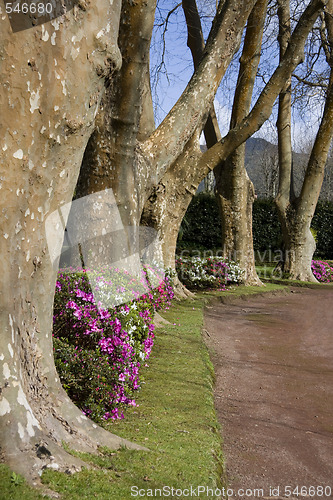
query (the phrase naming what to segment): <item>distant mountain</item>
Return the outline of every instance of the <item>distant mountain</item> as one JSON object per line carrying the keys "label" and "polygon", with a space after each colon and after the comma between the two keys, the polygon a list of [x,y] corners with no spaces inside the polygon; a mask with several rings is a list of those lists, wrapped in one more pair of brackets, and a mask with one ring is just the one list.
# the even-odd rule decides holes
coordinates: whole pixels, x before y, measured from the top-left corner
{"label": "distant mountain", "polygon": [[[254,184],[256,193],[259,198],[275,197],[278,187],[278,147],[266,140],[261,138],[249,138],[246,143],[246,157],[245,161],[248,174]],[[308,159],[307,154],[293,152],[293,165],[294,187],[297,196],[300,192]],[[328,162],[320,198],[333,201],[333,163],[332,158]],[[213,190],[214,182],[211,177],[210,180],[203,181],[198,188],[198,192],[203,191],[208,189]],[[202,151],[206,148],[202,146]]]}

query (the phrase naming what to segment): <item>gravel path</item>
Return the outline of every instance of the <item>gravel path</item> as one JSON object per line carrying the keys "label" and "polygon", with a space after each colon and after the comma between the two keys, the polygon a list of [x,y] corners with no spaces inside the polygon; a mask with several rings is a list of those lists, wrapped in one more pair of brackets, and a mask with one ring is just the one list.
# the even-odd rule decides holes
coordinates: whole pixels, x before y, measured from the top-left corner
{"label": "gravel path", "polygon": [[297,288],[287,294],[263,295],[246,300],[239,299],[229,304],[215,303],[205,310],[205,331],[208,345],[213,351],[212,358],[216,372],[215,401],[219,420],[222,426],[229,492],[229,499],[248,498],[305,498],[322,499],[333,498],[333,289],[305,289]]}

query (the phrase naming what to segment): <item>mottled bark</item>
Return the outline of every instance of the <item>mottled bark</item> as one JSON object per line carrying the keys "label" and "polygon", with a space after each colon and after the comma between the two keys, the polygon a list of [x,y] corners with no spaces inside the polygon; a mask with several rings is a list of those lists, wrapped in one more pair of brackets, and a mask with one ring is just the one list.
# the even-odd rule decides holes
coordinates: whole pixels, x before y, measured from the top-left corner
{"label": "mottled bark", "polygon": [[[290,278],[305,281],[316,281],[311,270],[312,257],[315,250],[315,242],[310,230],[312,220],[324,177],[325,167],[333,134],[332,112],[333,108],[332,75],[332,60],[330,56],[327,62],[331,67],[331,71],[325,106],[322,119],[307,167],[301,192],[298,198],[295,197],[293,189],[292,166],[291,130],[291,98],[290,81],[287,82],[279,99],[279,115],[277,123],[279,144],[279,190],[275,201],[278,211],[282,229],[284,257],[282,264],[282,270],[289,274]],[[290,38],[290,26],[288,20],[290,16],[289,0],[280,0],[278,12],[280,21],[280,32],[279,36],[280,50],[280,57],[284,57]],[[333,1],[329,0],[326,12],[327,22],[327,37],[329,54],[333,46],[333,35],[331,17],[333,10]]]}
{"label": "mottled bark", "polygon": [[[197,133],[187,145],[183,153],[167,172],[149,197],[144,208],[141,220],[142,225],[146,225],[155,229],[157,232],[163,255],[164,266],[175,271],[175,257],[177,240],[181,223],[188,207],[197,189],[199,180],[205,173],[201,170],[199,173],[196,168],[198,164],[198,158],[201,154],[199,143],[199,134]],[[175,292],[177,296],[187,296],[192,295],[184,287],[176,277],[175,282]]]}
{"label": "mottled bark", "polygon": [[[103,100],[96,121],[96,129],[89,142],[81,169],[77,192],[77,196],[83,196],[102,189],[111,188],[114,194],[125,230],[139,225],[144,204],[161,177],[173,164],[177,164],[179,157],[196,130],[196,124],[201,128],[206,119],[220,81],[230,61],[240,42],[242,32],[249,10],[249,2],[237,2],[230,0],[219,10],[213,25],[207,49],[201,63],[183,95],[157,130],[152,132],[151,101],[150,89],[147,80],[149,68],[149,44],[154,18],[155,2],[150,0],[149,2],[123,3],[118,43],[123,57],[123,65],[118,77],[114,79]],[[140,242],[137,238],[129,247],[127,253],[136,253],[139,249]],[[117,251],[113,245],[113,261],[125,256]],[[179,226],[183,214],[179,217]],[[102,254],[107,255],[103,248]]]}
{"label": "mottled bark", "polygon": [[143,204],[142,199],[145,189],[146,178],[149,174],[146,161],[137,150],[137,144],[138,136],[142,135],[146,126],[141,119],[143,105],[149,98],[149,90],[147,80],[149,73],[149,51],[156,4],[155,0],[133,2],[123,1],[121,16],[118,42],[123,61],[121,70],[113,79],[102,101],[96,123],[96,128],[88,144],[81,170],[76,194],[80,197],[107,188],[111,188],[115,196],[124,226],[135,225],[140,217]]}
{"label": "mottled bark", "polygon": [[[116,241],[109,238],[96,239],[86,243],[86,251],[92,256],[87,267],[118,262],[124,266],[128,265],[126,258],[139,253],[140,243],[139,234],[133,229],[138,226],[143,205],[147,178],[150,174],[149,164],[138,148],[138,139],[143,140],[154,130],[153,115],[149,79],[149,52],[156,5],[156,0],[139,0],[138,2],[122,1],[118,43],[122,56],[122,67],[107,87],[96,118],[96,127],[87,145],[76,190],[76,197],[80,198],[109,188],[115,199],[122,223],[122,230],[114,234]],[[108,218],[108,206],[101,210],[101,218],[98,226],[94,220],[87,224],[90,234],[93,229],[91,225],[102,235],[103,219]],[[117,232],[118,227],[112,229]]]}
{"label": "mottled bark", "polygon": [[[0,156],[1,160],[0,195],[1,210],[0,317],[1,338],[0,361],[0,451],[5,460],[15,471],[25,475],[31,481],[36,483],[43,468],[48,467],[60,470],[78,468],[80,461],[69,455],[62,449],[62,442],[67,442],[73,449],[94,451],[99,444],[117,447],[125,442],[108,433],[85,418],[69,399],[62,388],[54,366],[52,342],[52,310],[57,269],[50,257],[45,227],[50,214],[72,200],[85,147],[94,126],[94,121],[104,86],[104,77],[120,67],[121,58],[117,45],[118,23],[120,12],[119,1],[97,0],[88,8],[83,0],[65,15],[43,25],[13,34],[7,16],[1,15],[0,67],[1,137]],[[59,244],[64,233],[60,230],[53,237],[53,243]]]}
{"label": "mottled bark", "polygon": [[301,192],[299,198],[294,202],[289,204],[284,214],[285,225],[286,229],[283,234],[283,238],[286,249],[286,257],[284,265],[284,270],[289,273],[291,278],[306,281],[316,281],[311,270],[311,263],[315,247],[315,242],[310,229],[312,220],[318,200],[324,176],[325,167],[331,142],[333,137],[333,90],[332,85],[330,85],[327,96],[323,115],[312,151],[310,156]]}

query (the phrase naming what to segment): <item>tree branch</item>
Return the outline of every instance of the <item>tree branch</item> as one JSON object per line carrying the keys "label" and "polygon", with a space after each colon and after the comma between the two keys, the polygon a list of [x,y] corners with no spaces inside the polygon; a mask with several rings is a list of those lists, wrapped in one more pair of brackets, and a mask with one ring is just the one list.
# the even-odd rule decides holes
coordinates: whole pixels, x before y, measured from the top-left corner
{"label": "tree branch", "polygon": [[[151,159],[157,167],[157,177],[160,178],[182,151],[185,145],[198,127],[202,127],[206,120],[219,84],[233,56],[240,44],[242,32],[248,17],[256,0],[226,0],[221,8],[221,2],[216,14],[201,62],[182,95],[167,116],[153,134],[140,147],[146,157]],[[174,131],[170,134],[170,130]]]}
{"label": "tree branch", "polygon": [[231,152],[255,133],[270,116],[275,101],[285,84],[290,75],[302,60],[303,56],[304,47],[307,37],[321,10],[328,2],[328,0],[311,0],[296,26],[284,55],[278,66],[260,95],[250,113],[239,125],[235,127],[217,144],[208,150],[202,155],[201,162],[205,163],[211,170],[220,162],[226,159]]}
{"label": "tree branch", "polygon": [[[205,46],[200,17],[195,0],[183,0],[182,4],[186,20],[188,32],[188,40],[187,44],[191,51],[194,68],[196,70],[203,56]],[[214,105],[213,103],[206,123],[204,129],[205,140],[208,148],[215,144],[217,141],[221,140],[221,134],[217,120]]]}
{"label": "tree branch", "polygon": [[298,82],[310,87],[315,88],[327,89],[327,83],[322,82],[316,82],[310,81],[305,78],[303,78],[298,75],[294,73],[291,77],[295,78]]}

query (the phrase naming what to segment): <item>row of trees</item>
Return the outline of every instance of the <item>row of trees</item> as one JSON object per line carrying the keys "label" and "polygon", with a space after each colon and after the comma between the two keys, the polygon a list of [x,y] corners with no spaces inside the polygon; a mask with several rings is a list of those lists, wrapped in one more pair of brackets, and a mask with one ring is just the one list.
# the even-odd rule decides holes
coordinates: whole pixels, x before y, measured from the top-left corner
{"label": "row of trees", "polygon": [[[254,103],[252,97],[266,15],[270,3],[266,0],[220,0],[207,39],[203,35],[195,0],[184,0],[182,4],[188,29],[188,44],[193,55],[194,72],[183,93],[159,126],[155,128],[150,85],[149,52],[156,8],[155,0],[122,1],[80,0],[67,13],[44,24],[13,33],[8,19],[3,14],[0,20],[1,141],[1,269],[0,442],[1,452],[12,467],[37,482],[42,467],[56,464],[60,470],[80,465],[79,461],[66,453],[60,444],[64,441],[77,450],[94,450],[101,443],[113,447],[126,443],[86,420],[65,394],[58,379],[52,356],[52,309],[57,270],[49,254],[45,222],[51,214],[60,212],[65,224],[72,196],[82,197],[108,189],[113,191],[123,226],[131,228],[146,224],[156,229],[162,244],[165,266],[173,268],[177,236],[182,219],[199,184],[209,171],[215,171],[222,215],[226,253],[235,252],[246,272],[247,282],[260,284],[255,272],[252,239],[251,216],[254,191],[244,166],[244,143],[270,116],[275,100],[279,97],[280,186],[277,200],[288,254],[295,257],[284,264],[294,277],[312,279],[310,268],[312,245],[310,223],[319,192],[333,127],[331,77],[328,83],[322,120],[306,173],[301,195],[296,199],[291,188],[292,168],[290,161],[290,77],[304,58],[304,45],[317,21],[329,66],[331,62],[331,26],[332,0],[299,1],[291,30],[288,0],[278,0],[280,58]],[[218,128],[213,107],[214,98],[223,77],[240,46],[242,51],[229,132],[223,138]],[[112,225],[112,210],[107,203],[96,204],[91,222],[96,233],[103,234],[106,225]],[[56,245],[63,240],[63,227],[55,225],[53,238]],[[208,148],[202,153],[198,140],[203,130]],[[133,237],[129,244],[133,254],[140,243]]]}

